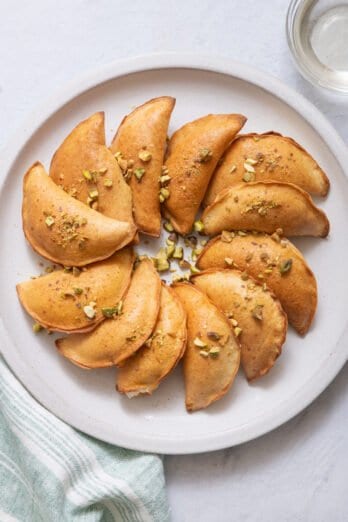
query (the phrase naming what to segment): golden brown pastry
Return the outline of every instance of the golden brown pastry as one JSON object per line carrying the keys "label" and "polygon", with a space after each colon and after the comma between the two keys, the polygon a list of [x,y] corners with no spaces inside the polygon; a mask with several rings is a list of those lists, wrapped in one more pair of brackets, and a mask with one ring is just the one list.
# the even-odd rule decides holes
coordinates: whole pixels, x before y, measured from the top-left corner
{"label": "golden brown pastry", "polygon": [[127,293],[123,302],[115,303],[115,313],[113,317],[103,322],[91,332],[86,334],[74,334],[56,341],[56,345],[61,354],[75,364],[84,368],[97,368],[120,365],[138,350],[151,335],[157,319],[160,301],[161,282],[150,259],[143,259],[135,270]]}
{"label": "golden brown pastry", "polygon": [[110,148],[113,153],[121,154],[121,166],[127,162],[129,181],[133,196],[134,218],[140,232],[156,237],[160,235],[161,220],[159,194],[160,186],[159,180],[161,176],[165,150],[167,133],[170,117],[175,104],[175,98],[164,96],[150,100],[137,108],[124,118],[114,138]]}
{"label": "golden brown pastry", "polygon": [[53,156],[50,167],[50,175],[54,182],[63,188],[70,195],[97,210],[108,217],[122,221],[133,223],[131,191],[123,176],[116,159],[105,144],[104,112],[97,112],[76,126],[59,147]]}
{"label": "golden brown pastry", "polygon": [[194,411],[205,408],[225,395],[232,384],[239,368],[240,360],[240,346],[233,333],[230,324],[223,314],[208,298],[204,293],[189,283],[176,283],[173,287],[183,305],[187,315],[187,346],[184,356],[184,371],[186,394],[186,407],[188,411]]}
{"label": "golden brown pastry", "polygon": [[241,363],[247,379],[251,381],[264,375],[272,368],[280,353],[286,337],[287,327],[287,318],[279,302],[268,290],[264,289],[252,278],[247,276],[237,269],[212,269],[196,275],[192,278],[192,282],[201,289],[226,316],[235,330],[241,345]]}
{"label": "golden brown pastry", "polygon": [[190,231],[214,170],[220,158],[233,138],[242,127],[247,119],[243,116],[236,114],[211,114],[186,124],[174,133],[169,143],[167,159],[165,164],[168,170],[168,174],[171,178],[168,187],[169,195],[165,194],[167,198],[164,204],[164,214],[170,220],[176,231],[182,234],[186,234]]}
{"label": "golden brown pastry", "polygon": [[117,376],[117,390],[122,393],[126,393],[130,397],[142,394],[151,394],[158,387],[160,383],[171,371],[176,365],[181,358],[185,350],[186,344],[186,315],[182,306],[174,291],[162,283],[160,306],[160,310],[155,328],[151,336],[143,347],[139,350],[130,358],[125,363],[118,371]]}
{"label": "golden brown pastry", "polygon": [[76,199],[70,196],[54,183],[46,173],[42,165],[37,162],[29,169],[24,178],[23,191],[22,217],[24,234],[32,247],[37,253],[50,260],[66,266],[83,266],[106,258],[132,241],[136,232],[135,224],[111,219],[88,207]]}
{"label": "golden brown pastry", "polygon": [[326,175],[310,154],[292,139],[273,132],[262,134],[253,133],[239,136],[233,141],[216,170],[212,178],[204,200],[204,205],[210,205],[221,191],[245,180],[252,181],[275,181],[292,183],[315,196],[325,196],[329,189],[329,181]]}
{"label": "golden brown pastry", "polygon": [[221,236],[213,239],[208,243],[199,257],[196,264],[202,270],[213,268],[225,268],[233,264],[259,281],[272,291],[279,300],[288,317],[289,323],[301,334],[305,334],[311,325],[317,306],[317,286],[315,278],[302,255],[294,245],[286,239],[280,239],[277,233],[273,237],[263,234],[254,235],[250,233],[241,235],[223,232]]}
{"label": "golden brown pastry", "polygon": [[[133,249],[126,248],[116,253],[106,260],[91,265],[83,271],[62,269],[54,271],[46,275],[18,284],[17,289],[18,296],[22,305],[32,318],[42,326],[50,330],[70,333],[77,332],[85,332],[94,329],[105,317],[113,306],[122,299],[129,285],[134,259]],[[89,306],[90,301],[95,303],[95,308]]]}
{"label": "golden brown pastry", "polygon": [[204,225],[204,230],[207,235],[214,235],[226,230],[254,230],[269,233],[275,232],[278,228],[282,228],[285,236],[313,236],[326,237],[329,232],[329,222],[324,212],[315,206],[309,195],[304,191],[293,184],[274,182],[256,182],[239,184],[221,192],[210,206],[206,208],[201,218]]}

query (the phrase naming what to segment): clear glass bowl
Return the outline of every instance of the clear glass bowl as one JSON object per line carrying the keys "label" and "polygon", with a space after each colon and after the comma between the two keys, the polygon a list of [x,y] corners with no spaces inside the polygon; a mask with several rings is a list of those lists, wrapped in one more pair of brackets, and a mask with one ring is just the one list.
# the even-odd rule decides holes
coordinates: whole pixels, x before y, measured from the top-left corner
{"label": "clear glass bowl", "polygon": [[342,93],[348,94],[348,0],[292,0],[289,7],[286,24],[288,43],[296,64],[301,74],[313,84]]}

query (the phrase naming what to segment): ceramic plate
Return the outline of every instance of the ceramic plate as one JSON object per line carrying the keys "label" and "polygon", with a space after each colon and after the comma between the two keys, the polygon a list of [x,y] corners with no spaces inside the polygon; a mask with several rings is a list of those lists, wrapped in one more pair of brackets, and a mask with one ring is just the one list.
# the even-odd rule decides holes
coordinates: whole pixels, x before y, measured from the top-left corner
{"label": "ceramic plate", "polygon": [[[348,168],[347,152],[343,143],[329,123],[309,102],[277,80],[242,65],[224,60],[193,56],[163,55],[135,59],[112,64],[76,82],[60,92],[33,114],[3,153],[1,169],[2,181],[0,208],[0,241],[2,252],[0,263],[0,280],[1,348],[10,367],[35,398],[56,415],[76,428],[103,440],[133,449],[174,454],[200,452],[232,446],[262,435],[283,423],[307,406],[331,381],[346,361],[348,350],[347,328],[348,292],[348,185],[344,170]],[[74,366],[58,354],[54,347],[53,338],[45,333],[34,335],[31,329],[32,321],[23,311],[17,300],[15,284],[40,272],[39,259],[26,244],[21,227],[21,198],[23,174],[35,160],[41,160],[48,169],[52,154],[63,139],[75,125],[95,111],[104,109],[109,140],[126,112],[146,100],[161,95],[173,95],[177,100],[170,127],[171,132],[186,122],[208,113],[233,112],[243,113],[249,118],[244,131],[264,132],[272,129],[295,138],[312,154],[328,174],[332,184],[329,198],[318,203],[327,213],[331,222],[331,233],[327,239],[303,239],[296,241],[317,276],[319,291],[319,308],[313,325],[306,338],[300,338],[291,328],[282,355],[269,375],[250,385],[240,373],[228,395],[205,411],[189,414],[185,412],[183,379],[179,367],[152,396],[130,400],[115,392],[115,369],[85,371]]]}

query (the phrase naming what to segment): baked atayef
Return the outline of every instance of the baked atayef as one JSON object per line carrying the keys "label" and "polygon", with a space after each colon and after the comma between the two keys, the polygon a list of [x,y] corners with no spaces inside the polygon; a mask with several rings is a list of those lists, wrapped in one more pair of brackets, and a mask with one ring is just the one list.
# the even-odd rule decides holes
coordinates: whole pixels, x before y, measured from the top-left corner
{"label": "baked atayef", "polygon": [[194,411],[205,408],[225,395],[234,381],[240,362],[240,346],[232,331],[230,324],[224,315],[202,291],[188,283],[176,283],[173,287],[185,309],[187,316],[187,345],[183,360],[186,395],[186,407],[188,411]]}
{"label": "baked atayef", "polygon": [[200,255],[196,264],[202,271],[213,267],[222,269],[232,265],[237,266],[240,270],[245,271],[272,291],[279,300],[288,317],[289,323],[302,335],[308,331],[314,317],[317,305],[317,286],[315,277],[299,250],[287,239],[281,239],[276,233],[272,237],[265,234],[253,234],[249,233],[242,236],[236,233],[223,232],[221,236],[211,239]]}
{"label": "baked atayef", "polygon": [[202,201],[211,177],[220,158],[229,144],[245,123],[246,118],[238,114],[210,114],[201,118],[186,124],[174,133],[169,143],[166,165],[170,179],[164,205],[164,214],[171,222],[176,231],[181,234],[188,234],[192,227],[198,210]]}
{"label": "baked atayef", "polygon": [[254,181],[275,181],[292,183],[315,196],[325,196],[329,189],[329,181],[326,175],[310,154],[295,141],[290,138],[274,132],[269,132],[264,134],[249,134],[238,136],[232,143],[226,152],[222,161],[217,168],[212,178],[204,200],[204,205],[210,205],[222,190],[245,180]]}
{"label": "baked atayef", "polygon": [[175,104],[175,98],[163,96],[148,101],[134,110],[124,118],[113,140],[110,148],[113,153],[119,155],[121,166],[126,164],[132,166],[128,169],[129,183],[132,191],[133,199],[134,217],[139,231],[149,235],[158,237],[160,235],[161,219],[159,194],[162,171],[169,120]]}
{"label": "baked atayef", "polygon": [[103,322],[91,332],[86,334],[74,334],[56,341],[56,345],[61,354],[77,365],[86,368],[97,368],[120,365],[138,350],[151,335],[157,319],[160,302],[161,283],[150,259],[143,259],[135,270],[127,293],[123,301],[115,304],[116,311],[113,317]]}
{"label": "baked atayef", "polygon": [[122,393],[126,393],[130,397],[142,394],[151,394],[176,365],[182,356],[184,352],[186,344],[186,315],[182,306],[178,298],[173,290],[162,283],[160,305],[160,309],[155,328],[151,336],[147,341],[145,345],[126,361],[124,365],[118,370],[117,377],[117,390]]}
{"label": "baked atayef", "polygon": [[132,208],[132,198],[131,191],[123,176],[117,161],[105,144],[104,112],[97,112],[77,125],[62,143],[53,156],[50,167],[50,175],[54,182],[63,188],[69,194],[108,217],[122,221],[133,223]]}
{"label": "baked atayef", "polygon": [[76,199],[70,196],[63,190],[48,176],[40,163],[35,163],[24,176],[23,191],[22,218],[24,234],[34,250],[45,258],[66,266],[81,266],[104,259],[131,242],[136,232],[135,224],[111,219],[90,208]]}
{"label": "baked atayef", "polygon": [[282,346],[285,341],[287,329],[287,318],[279,302],[269,291],[265,291],[255,280],[236,269],[227,269],[223,270],[213,269],[193,276],[192,282],[202,290],[226,316],[239,334],[238,338],[241,346],[241,364],[247,379],[251,381],[264,375],[271,369],[281,352]]}
{"label": "baked atayef", "polygon": [[285,236],[312,236],[327,237],[329,230],[329,222],[324,212],[315,206],[309,194],[293,184],[274,182],[253,182],[239,184],[220,192],[212,204],[205,209],[201,218],[204,226],[204,230],[207,235],[214,235],[226,230],[252,230],[270,233],[276,232],[277,228],[282,228]]}
{"label": "baked atayef", "polygon": [[[98,262],[79,272],[75,270],[60,269],[43,276],[18,284],[17,289],[18,296],[22,305],[32,318],[42,326],[50,330],[70,333],[75,332],[85,332],[93,329],[104,319],[110,308],[120,301],[128,288],[130,281],[134,258],[134,254],[130,248],[125,248],[103,261]],[[91,310],[89,304],[91,302],[95,303]]]}

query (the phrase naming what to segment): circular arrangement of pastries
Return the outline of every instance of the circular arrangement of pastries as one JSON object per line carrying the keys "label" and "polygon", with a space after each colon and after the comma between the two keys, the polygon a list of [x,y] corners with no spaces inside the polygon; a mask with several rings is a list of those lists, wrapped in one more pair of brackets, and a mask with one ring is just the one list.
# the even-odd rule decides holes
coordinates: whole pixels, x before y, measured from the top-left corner
{"label": "circular arrangement of pastries", "polygon": [[[239,134],[247,119],[241,114],[209,114],[186,124],[167,137],[170,118],[175,105],[175,98],[162,96],[143,103],[123,119],[109,147],[106,143],[104,113],[99,111],[77,125],[53,155],[48,175],[41,163],[37,162],[24,175],[22,214],[24,236],[34,251],[55,264],[46,267],[45,273],[17,285],[18,297],[24,309],[34,320],[33,331],[63,332],[67,335],[54,341],[59,353],[81,368],[88,369],[117,366],[116,390],[130,397],[152,393],[182,359],[188,412],[204,409],[228,392],[241,365],[248,382],[260,378],[271,370],[282,351],[289,323],[301,336],[307,334],[315,314],[318,300],[316,279],[301,253],[287,238],[291,236],[327,237],[329,230],[328,217],[314,203],[310,195],[324,197],[329,192],[329,180],[312,156],[294,140],[275,132]],[[156,256],[150,257],[141,253],[141,236],[160,238],[162,218],[165,240]]]}

